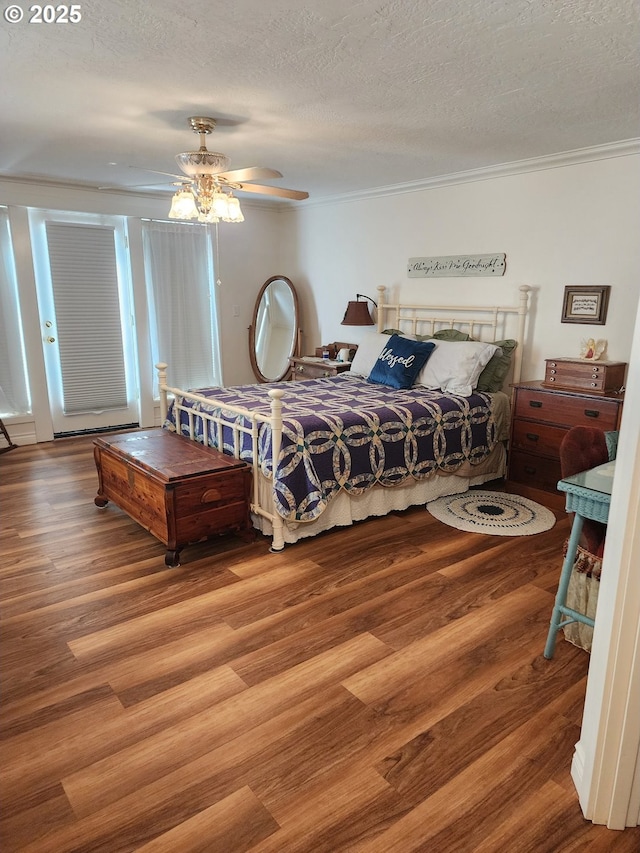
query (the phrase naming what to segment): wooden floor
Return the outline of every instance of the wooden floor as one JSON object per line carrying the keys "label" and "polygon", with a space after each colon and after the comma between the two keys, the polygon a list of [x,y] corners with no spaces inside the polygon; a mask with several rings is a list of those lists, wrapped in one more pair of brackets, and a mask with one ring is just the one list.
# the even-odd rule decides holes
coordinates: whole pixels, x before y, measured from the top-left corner
{"label": "wooden floor", "polygon": [[335,853],[342,851],[494,853],[638,853],[640,829],[613,832],[583,820],[568,771],[580,724],[588,655],[561,639],[552,662],[541,657],[568,526],[563,513],[552,531],[531,537],[505,538],[455,532],[419,508],[327,534],[270,555],[266,538],[248,544],[232,536],[187,548],[180,569],[164,567],[164,548],[113,505],[101,510],[93,505],[97,484],[89,437],[15,449],[0,456],[2,619],[2,775],[1,851],[81,851]]}

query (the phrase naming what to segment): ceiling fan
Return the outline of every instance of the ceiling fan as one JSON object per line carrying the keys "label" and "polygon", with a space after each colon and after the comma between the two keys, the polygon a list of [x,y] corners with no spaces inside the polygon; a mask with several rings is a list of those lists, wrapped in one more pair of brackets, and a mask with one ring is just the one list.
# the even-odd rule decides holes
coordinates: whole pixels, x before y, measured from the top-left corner
{"label": "ceiling fan", "polygon": [[307,192],[253,183],[254,181],[282,177],[281,173],[273,169],[258,167],[252,167],[228,171],[230,159],[222,153],[209,151],[206,146],[206,135],[214,131],[217,122],[213,117],[193,116],[187,120],[193,131],[200,136],[200,148],[196,151],[188,151],[176,155],[175,159],[184,175],[147,170],[176,179],[177,190],[173,196],[169,218],[184,219],[198,219],[205,222],[231,221],[239,222],[244,220],[237,197],[233,196],[234,191],[268,195],[297,200],[309,198]]}

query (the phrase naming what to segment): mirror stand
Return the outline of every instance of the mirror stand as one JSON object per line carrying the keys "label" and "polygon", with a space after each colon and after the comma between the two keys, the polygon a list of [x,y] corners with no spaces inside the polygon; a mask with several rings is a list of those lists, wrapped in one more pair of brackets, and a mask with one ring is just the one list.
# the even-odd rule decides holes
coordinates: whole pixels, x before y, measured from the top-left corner
{"label": "mirror stand", "polygon": [[298,355],[301,349],[301,331],[299,327],[299,313],[297,293],[292,283],[287,277],[277,275],[270,278],[264,283],[257,297],[252,323],[249,327],[249,353],[253,371],[259,382],[278,382],[290,377],[290,359]]}

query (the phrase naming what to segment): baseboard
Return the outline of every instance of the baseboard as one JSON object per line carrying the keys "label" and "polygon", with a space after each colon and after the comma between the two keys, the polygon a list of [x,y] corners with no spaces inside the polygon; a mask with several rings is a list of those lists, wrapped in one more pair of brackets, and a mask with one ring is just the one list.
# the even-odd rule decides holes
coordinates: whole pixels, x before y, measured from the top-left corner
{"label": "baseboard", "polygon": [[585,760],[584,748],[579,740],[575,746],[574,752],[571,765],[571,777],[577,792],[582,812],[585,819],[589,819],[587,813],[587,797],[583,789],[584,782]]}
{"label": "baseboard", "polygon": [[511,494],[516,494],[534,501],[554,511],[561,512],[565,511],[565,496],[558,492],[549,492],[538,489],[519,483],[508,480],[505,483],[505,491]]}

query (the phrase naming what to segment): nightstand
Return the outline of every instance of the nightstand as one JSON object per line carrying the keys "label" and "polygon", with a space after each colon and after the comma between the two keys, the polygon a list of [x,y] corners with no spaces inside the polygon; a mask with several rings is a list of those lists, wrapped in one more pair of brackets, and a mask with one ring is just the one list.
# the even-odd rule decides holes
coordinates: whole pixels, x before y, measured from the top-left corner
{"label": "nightstand", "polygon": [[340,362],[336,360],[310,356],[290,358],[291,374],[291,379],[313,379],[331,377],[350,370],[351,362]]}
{"label": "nightstand", "polygon": [[623,394],[613,393],[585,393],[545,387],[541,381],[520,383],[514,386],[508,480],[519,485],[518,491],[523,494],[525,489],[540,490],[558,495],[557,484],[561,477],[559,454],[560,443],[569,429],[578,425],[596,427],[606,431],[619,429],[623,403]]}

